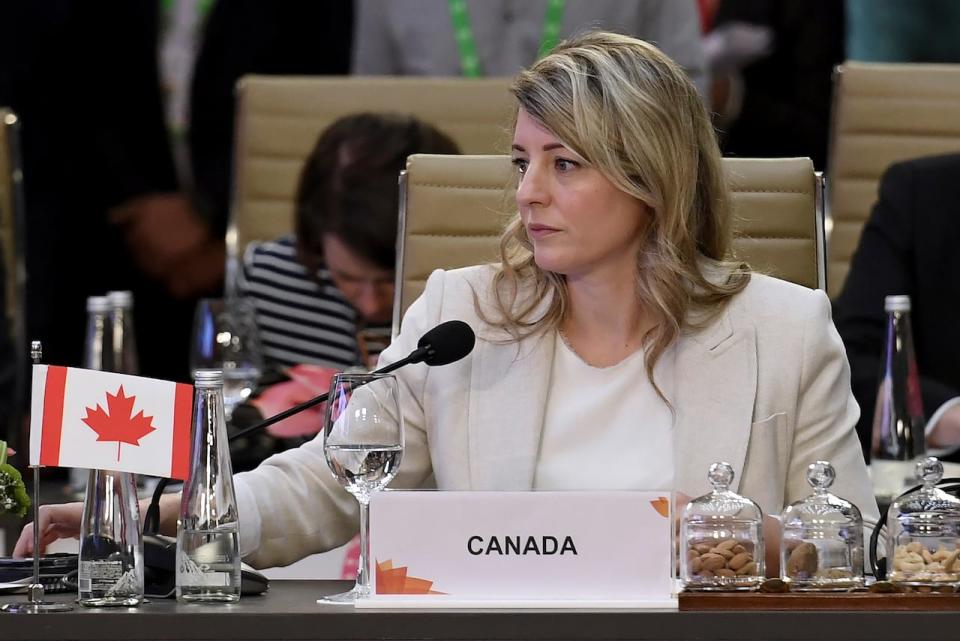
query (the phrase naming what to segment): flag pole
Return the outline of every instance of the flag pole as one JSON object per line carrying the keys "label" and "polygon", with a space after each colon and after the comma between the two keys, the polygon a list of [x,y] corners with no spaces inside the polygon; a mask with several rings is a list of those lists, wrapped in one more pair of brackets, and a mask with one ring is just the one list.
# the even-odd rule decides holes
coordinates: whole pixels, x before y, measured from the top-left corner
{"label": "flag pole", "polygon": [[[34,539],[33,552],[33,576],[32,583],[28,585],[28,600],[24,602],[7,603],[0,607],[0,611],[11,613],[34,614],[46,612],[64,612],[73,610],[72,604],[44,601],[45,589],[40,579],[39,557],[40,537],[39,518],[40,496],[39,490],[40,478],[40,465],[31,466],[33,473],[33,535]],[[40,341],[31,341],[31,359],[34,365],[39,365],[42,357],[42,346]]]}

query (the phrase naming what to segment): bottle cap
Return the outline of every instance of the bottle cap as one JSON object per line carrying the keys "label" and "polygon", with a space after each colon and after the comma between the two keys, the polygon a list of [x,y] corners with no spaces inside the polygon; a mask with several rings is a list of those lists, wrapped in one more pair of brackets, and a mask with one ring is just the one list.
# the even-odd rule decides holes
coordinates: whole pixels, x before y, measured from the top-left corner
{"label": "bottle cap", "polygon": [[885,297],[885,312],[891,312],[895,311],[904,312],[909,312],[911,309],[911,303],[909,295],[890,295]]}
{"label": "bottle cap", "polygon": [[195,387],[200,388],[205,388],[222,387],[223,383],[223,372],[219,369],[199,369],[194,372]]}
{"label": "bottle cap", "polygon": [[133,292],[126,290],[121,291],[112,291],[108,292],[107,297],[113,306],[125,309],[131,309],[133,306]]}
{"label": "bottle cap", "polygon": [[110,311],[111,307],[110,300],[105,296],[91,296],[87,298],[86,307],[87,312],[106,313]]}

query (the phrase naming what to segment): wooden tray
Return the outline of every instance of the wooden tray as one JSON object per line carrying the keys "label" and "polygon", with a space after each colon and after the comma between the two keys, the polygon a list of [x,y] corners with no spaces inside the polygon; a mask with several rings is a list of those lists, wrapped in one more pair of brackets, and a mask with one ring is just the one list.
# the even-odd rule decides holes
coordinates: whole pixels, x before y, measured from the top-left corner
{"label": "wooden tray", "polygon": [[960,593],[876,593],[866,592],[844,593],[815,593],[703,592],[680,592],[679,597],[679,610],[684,611],[753,610],[764,610],[859,611],[960,611]]}

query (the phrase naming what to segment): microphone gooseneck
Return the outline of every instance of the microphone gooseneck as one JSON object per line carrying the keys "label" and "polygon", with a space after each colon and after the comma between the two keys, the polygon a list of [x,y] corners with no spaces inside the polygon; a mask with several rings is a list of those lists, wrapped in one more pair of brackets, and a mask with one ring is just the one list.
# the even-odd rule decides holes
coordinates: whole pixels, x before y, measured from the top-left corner
{"label": "microphone gooseneck", "polygon": [[[406,365],[422,362],[429,366],[441,366],[455,362],[470,354],[475,344],[475,334],[468,324],[459,320],[450,320],[436,326],[424,334],[418,342],[417,348],[406,357],[377,370],[371,374],[387,374]],[[328,399],[329,393],[324,393],[236,432],[228,438],[229,442],[255,431],[262,429],[324,402]],[[159,531],[159,500],[170,479],[161,479],[154,492],[144,520],[143,531],[147,533]]]}

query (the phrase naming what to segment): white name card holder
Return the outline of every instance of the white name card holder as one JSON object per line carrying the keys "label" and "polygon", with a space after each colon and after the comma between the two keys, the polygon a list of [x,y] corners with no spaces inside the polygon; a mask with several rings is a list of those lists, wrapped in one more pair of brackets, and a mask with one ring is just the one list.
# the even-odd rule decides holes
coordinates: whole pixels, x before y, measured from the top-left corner
{"label": "white name card holder", "polygon": [[570,607],[595,608],[677,608],[675,584],[672,578],[673,540],[672,496],[663,492],[497,492],[387,491],[374,494],[371,504],[371,552],[372,596],[356,603],[356,608],[397,607],[450,608],[479,607],[521,608]]}

